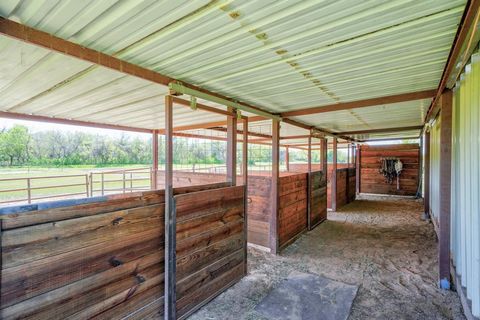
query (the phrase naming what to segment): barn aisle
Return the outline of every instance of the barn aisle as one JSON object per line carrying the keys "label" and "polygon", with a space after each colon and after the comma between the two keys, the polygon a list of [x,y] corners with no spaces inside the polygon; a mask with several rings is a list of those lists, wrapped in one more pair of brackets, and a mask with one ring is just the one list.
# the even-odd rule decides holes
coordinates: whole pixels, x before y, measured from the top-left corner
{"label": "barn aisle", "polygon": [[193,315],[190,319],[267,319],[254,310],[255,306],[275,287],[293,271],[316,274],[334,280],[360,286],[348,319],[464,319],[460,302],[456,293],[452,291],[442,291],[437,288],[437,246],[435,233],[432,224],[420,220],[423,204],[417,200],[395,197],[362,195],[357,200],[338,211],[329,213],[329,219],[314,230],[305,234],[278,256],[250,249],[249,254],[249,275],[237,284]]}

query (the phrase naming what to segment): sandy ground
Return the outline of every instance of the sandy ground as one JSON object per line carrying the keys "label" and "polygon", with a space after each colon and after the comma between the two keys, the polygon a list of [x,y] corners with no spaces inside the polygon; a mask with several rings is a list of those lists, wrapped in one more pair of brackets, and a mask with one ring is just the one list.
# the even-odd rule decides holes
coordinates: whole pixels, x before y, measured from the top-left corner
{"label": "sandy ground", "polygon": [[250,248],[248,257],[249,275],[194,314],[188,319],[266,319],[254,311],[254,307],[269,291],[292,271],[314,273],[335,280],[358,285],[359,289],[348,319],[465,319],[459,299],[455,292],[438,290],[437,285],[437,254],[435,233],[431,224],[420,220],[422,208],[421,202],[411,199],[375,196],[361,196],[358,200],[346,206],[337,212],[329,214],[328,220],[312,231],[303,236],[277,256]]}

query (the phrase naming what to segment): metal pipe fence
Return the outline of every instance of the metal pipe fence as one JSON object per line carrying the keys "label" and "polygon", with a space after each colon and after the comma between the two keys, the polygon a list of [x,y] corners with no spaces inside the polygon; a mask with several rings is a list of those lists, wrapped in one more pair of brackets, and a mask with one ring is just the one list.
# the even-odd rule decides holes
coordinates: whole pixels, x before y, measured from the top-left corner
{"label": "metal pipe fence", "polygon": [[[35,201],[51,198],[57,198],[83,195],[89,198],[89,181],[88,174],[76,174],[74,175],[48,176],[46,177],[35,177],[13,178],[0,179],[0,184],[6,183],[10,183],[15,185],[24,183],[24,187],[8,188],[0,190],[0,196],[5,195],[0,198],[0,204],[7,203],[20,203],[24,202],[30,204]],[[19,198],[9,198],[7,194],[18,193],[23,194],[23,197]],[[73,188],[75,191],[67,192],[61,192],[66,188]],[[56,183],[55,180],[64,180],[63,183]],[[45,195],[45,190],[53,190]],[[60,193],[55,193],[55,191],[60,191]],[[73,179],[75,183],[71,183]]]}
{"label": "metal pipe fence", "polygon": [[[94,171],[83,174],[78,174],[51,176],[8,178],[0,179],[0,205],[11,204],[29,204],[48,199],[53,199],[102,196],[118,193],[129,193],[152,190],[154,187],[154,173],[152,167],[141,167],[143,168],[113,170],[105,171]],[[226,165],[215,165],[205,166],[192,164],[190,165],[179,165],[174,167],[174,172],[184,172],[214,174],[226,174]],[[259,170],[266,169],[258,164],[255,169]],[[239,165],[237,173],[242,174],[241,166]],[[161,172],[164,168],[159,168]]]}
{"label": "metal pipe fence", "polygon": [[64,198],[85,197],[90,197],[118,193],[128,193],[151,190],[153,185],[152,180],[153,173],[151,168],[142,168],[106,171],[66,175],[34,177],[5,178],[0,180],[0,204],[19,204],[23,203],[30,204],[40,200]]}

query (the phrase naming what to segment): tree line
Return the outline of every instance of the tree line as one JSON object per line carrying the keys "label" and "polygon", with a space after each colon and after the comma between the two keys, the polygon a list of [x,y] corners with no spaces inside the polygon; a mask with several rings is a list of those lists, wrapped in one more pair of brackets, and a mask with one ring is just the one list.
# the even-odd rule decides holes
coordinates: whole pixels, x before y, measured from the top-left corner
{"label": "tree line", "polygon": [[[134,136],[126,134],[118,136],[112,136],[79,132],[64,132],[57,130],[31,132],[26,126],[15,125],[10,128],[0,130],[0,165],[5,166],[35,166],[118,165],[139,164],[152,165],[152,144],[151,137]],[[222,141],[199,139],[191,139],[174,137],[174,164],[224,164],[226,160],[226,142]],[[249,164],[254,166],[256,162],[271,162],[271,148],[258,145],[249,145]],[[306,152],[291,152],[290,161],[294,162],[298,161],[307,162]],[[159,136],[159,163],[163,165],[165,161],[164,152],[164,136]],[[312,156],[312,162],[318,162],[319,154],[314,152]],[[283,147],[280,155],[283,162],[285,158]],[[341,163],[344,157],[340,152],[338,158]],[[327,160],[331,161],[332,154],[330,149]],[[241,160],[241,151],[237,155],[239,163]]]}
{"label": "tree line", "polygon": [[151,140],[125,135],[116,137],[78,132],[63,132],[55,130],[36,132],[30,132],[26,126],[16,125],[0,131],[0,162],[5,166],[58,166],[81,165],[103,165],[126,164],[146,164],[151,163]]}
{"label": "tree line", "polygon": [[[102,166],[107,165],[118,165],[139,164],[152,165],[152,142],[150,137],[133,136],[125,133],[119,136],[112,136],[79,132],[64,132],[57,130],[52,130],[36,132],[31,132],[26,126],[15,125],[10,128],[0,129],[0,165],[5,166],[59,166],[92,165]],[[226,157],[226,143],[219,141],[211,141],[174,137],[174,163],[179,164],[207,163],[208,164],[225,163]],[[165,161],[164,152],[164,136],[159,136],[159,163],[163,165]]]}

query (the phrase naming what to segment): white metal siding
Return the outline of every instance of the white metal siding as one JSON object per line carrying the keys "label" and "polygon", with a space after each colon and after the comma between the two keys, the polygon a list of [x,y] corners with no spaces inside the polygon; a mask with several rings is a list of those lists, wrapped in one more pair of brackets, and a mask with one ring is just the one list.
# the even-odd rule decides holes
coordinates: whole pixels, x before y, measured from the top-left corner
{"label": "white metal siding", "polygon": [[438,226],[440,195],[440,153],[440,118],[438,117],[435,121],[431,129],[431,133],[430,135],[431,139],[430,148],[430,208],[432,217],[436,222]]}
{"label": "white metal siding", "polygon": [[471,63],[465,69],[454,90],[454,103],[452,169],[452,221],[451,225],[452,231],[452,257],[456,272],[461,280],[461,286],[465,288],[467,297],[472,303],[472,312],[474,316],[480,317],[480,225],[479,191],[480,171],[479,165],[480,133],[479,129],[480,121],[480,56],[478,52],[472,56]]}

